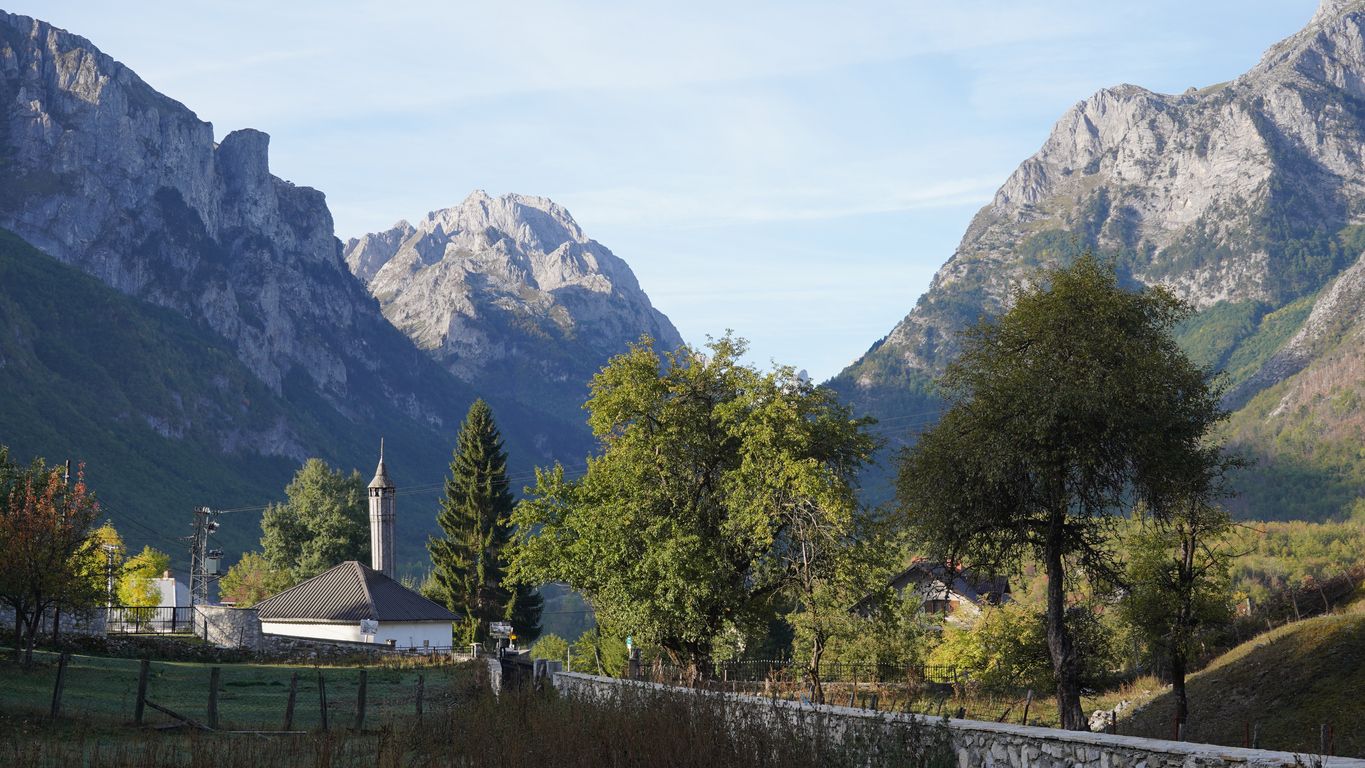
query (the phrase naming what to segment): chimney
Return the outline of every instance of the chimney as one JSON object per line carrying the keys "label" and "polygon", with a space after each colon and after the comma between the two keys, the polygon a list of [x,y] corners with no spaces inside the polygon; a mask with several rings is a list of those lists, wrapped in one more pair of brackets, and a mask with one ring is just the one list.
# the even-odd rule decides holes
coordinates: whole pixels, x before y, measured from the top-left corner
{"label": "chimney", "polygon": [[392,578],[394,574],[394,534],[395,500],[396,489],[387,473],[384,457],[383,441],[381,437],[381,446],[379,462],[375,476],[368,486],[371,544],[371,568]]}

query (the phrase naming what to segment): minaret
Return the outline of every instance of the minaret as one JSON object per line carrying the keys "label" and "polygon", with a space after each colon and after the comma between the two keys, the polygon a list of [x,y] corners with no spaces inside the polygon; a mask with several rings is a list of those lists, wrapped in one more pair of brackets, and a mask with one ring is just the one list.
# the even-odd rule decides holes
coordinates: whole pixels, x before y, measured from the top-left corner
{"label": "minaret", "polygon": [[393,578],[394,553],[395,487],[387,474],[383,453],[383,441],[381,437],[380,458],[376,473],[369,485],[369,505],[372,563],[372,568]]}

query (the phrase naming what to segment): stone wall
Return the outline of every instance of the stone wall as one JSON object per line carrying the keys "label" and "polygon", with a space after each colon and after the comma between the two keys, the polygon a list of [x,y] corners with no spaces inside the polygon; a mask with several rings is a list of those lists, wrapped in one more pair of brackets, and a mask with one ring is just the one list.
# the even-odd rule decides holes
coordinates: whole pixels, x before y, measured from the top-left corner
{"label": "stone wall", "polygon": [[209,643],[226,648],[240,648],[259,651],[263,645],[261,624],[256,609],[206,605],[195,605],[194,610],[194,633]]}
{"label": "stone wall", "polygon": [[[1281,766],[1319,766],[1323,768],[1365,768],[1365,760],[1334,757],[1321,758],[1266,750],[1257,750],[987,722],[953,719],[945,721],[961,768],[1067,768],[1073,766],[1096,768],[1219,768],[1236,766],[1250,768],[1277,768]],[[842,732],[841,724],[881,722],[917,722],[928,727],[943,721],[919,716],[826,705],[820,706],[734,694],[714,694],[741,705],[770,708],[777,714],[814,714],[834,733]],[[625,686],[693,693],[690,689],[559,671],[552,675],[554,686],[563,696],[595,698],[615,695]]]}
{"label": "stone wall", "polygon": [[[106,629],[106,614],[103,607],[99,607],[77,612],[62,611],[58,620],[59,633],[63,636],[104,636]],[[0,605],[0,631],[12,635],[15,628],[15,613],[12,607],[7,605]],[[50,640],[52,635],[54,611],[50,610],[44,614],[40,627],[39,637],[45,640]]]}

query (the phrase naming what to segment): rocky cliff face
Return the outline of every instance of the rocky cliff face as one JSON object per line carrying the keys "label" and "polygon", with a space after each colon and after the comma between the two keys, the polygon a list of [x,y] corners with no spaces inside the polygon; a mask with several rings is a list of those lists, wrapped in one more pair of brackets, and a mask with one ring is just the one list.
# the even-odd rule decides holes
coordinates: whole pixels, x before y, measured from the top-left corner
{"label": "rocky cliff face", "polygon": [[[969,323],[1007,307],[1011,291],[1043,267],[1065,259],[1079,248],[1092,248],[1115,259],[1122,271],[1138,283],[1166,285],[1202,312],[1185,330],[1190,350],[1208,365],[1228,371],[1234,387],[1228,403],[1236,407],[1309,369],[1326,348],[1325,328],[1335,345],[1358,316],[1351,313],[1355,266],[1365,250],[1360,225],[1365,219],[1365,4],[1358,1],[1327,0],[1305,29],[1272,47],[1254,69],[1233,81],[1176,95],[1157,94],[1131,84],[1105,89],[1067,111],[1038,153],[1021,164],[972,222],[958,248],[905,319],[831,383],[867,411],[891,419],[936,408],[930,381],[956,353],[958,333]],[[1277,448],[1253,441],[1248,447],[1269,459],[1284,458]],[[1279,514],[1262,506],[1256,514]]]}
{"label": "rocky cliff face", "polygon": [[[0,12],[0,226],[22,241],[2,240],[16,274],[44,275],[43,295],[59,294],[57,273],[37,263],[49,256],[92,276],[147,310],[98,298],[137,322],[100,326],[83,313],[70,327],[101,336],[109,348],[138,349],[135,333],[186,354],[125,354],[120,362],[82,350],[50,329],[50,305],[14,301],[3,304],[17,346],[0,362],[9,381],[32,392],[50,391],[52,381],[77,394],[99,393],[98,411],[67,420],[39,418],[35,402],[33,418],[4,420],[0,442],[36,452],[66,451],[91,463],[92,475],[158,485],[158,503],[173,497],[178,511],[195,504],[258,502],[278,496],[293,462],[318,455],[344,467],[371,467],[380,435],[387,435],[398,478],[433,486],[441,477],[457,425],[475,394],[391,325],[365,287],[346,267],[323,194],[270,175],[266,133],[237,130],[216,144],[211,126],[78,36],[30,18]],[[588,442],[580,413],[574,424],[494,391],[485,395],[494,406],[518,471],[555,456],[580,456]],[[145,522],[171,511],[138,509],[146,497],[106,494],[112,509],[135,509]],[[429,509],[399,517],[415,548],[432,521]],[[208,366],[197,371],[169,370],[173,356]],[[2,285],[0,299],[37,287]],[[237,359],[229,364],[217,352],[225,348]]]}
{"label": "rocky cliff face", "polygon": [[415,226],[402,221],[389,230],[352,239],[345,245],[345,258],[353,273],[367,282],[387,318],[458,377],[477,388],[512,392],[527,403],[550,402],[569,413],[581,407],[591,377],[609,358],[646,333],[667,349],[683,342],[668,318],[653,308],[628,265],[602,245],[588,238],[565,209],[545,198],[516,195],[492,197],[479,190],[455,207],[430,213]]}

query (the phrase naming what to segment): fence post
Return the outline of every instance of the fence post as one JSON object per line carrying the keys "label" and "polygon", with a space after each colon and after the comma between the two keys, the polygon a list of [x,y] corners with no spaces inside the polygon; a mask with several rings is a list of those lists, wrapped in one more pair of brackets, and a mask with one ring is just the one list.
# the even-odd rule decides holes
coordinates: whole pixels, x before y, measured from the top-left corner
{"label": "fence post", "polygon": [[1259,721],[1253,725],[1250,747],[1254,749],[1259,748]]}
{"label": "fence post", "polygon": [[52,719],[56,719],[60,716],[61,703],[63,692],[66,669],[69,659],[69,653],[62,652],[60,656],[51,704],[51,710],[50,715]]}
{"label": "fence post", "polygon": [[318,683],[319,699],[321,719],[321,725],[324,732],[328,730],[327,702],[325,688],[325,680],[320,667],[318,670]]}
{"label": "fence post", "polygon": [[361,669],[359,675],[359,685],[357,697],[357,712],[354,730],[362,731],[366,712],[367,682],[367,670]]}
{"label": "fence post", "polygon": [[1030,687],[1027,692],[1021,720],[1022,725],[1028,725],[1028,714],[1033,697],[1033,692]]}
{"label": "fence post", "polygon": [[296,701],[299,674],[296,670],[291,676],[290,686],[287,701],[283,730],[288,731],[292,730]]}
{"label": "fence post", "polygon": [[140,660],[139,678],[135,708],[135,724],[141,726],[143,722],[149,671],[150,660],[145,658]]}
{"label": "fence post", "polygon": [[423,719],[424,675],[419,672],[417,679],[415,701],[416,717],[419,722]]}
{"label": "fence post", "polygon": [[216,730],[218,727],[218,697],[221,669],[215,666],[210,669],[208,706],[207,711],[207,725],[212,729]]}

